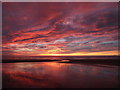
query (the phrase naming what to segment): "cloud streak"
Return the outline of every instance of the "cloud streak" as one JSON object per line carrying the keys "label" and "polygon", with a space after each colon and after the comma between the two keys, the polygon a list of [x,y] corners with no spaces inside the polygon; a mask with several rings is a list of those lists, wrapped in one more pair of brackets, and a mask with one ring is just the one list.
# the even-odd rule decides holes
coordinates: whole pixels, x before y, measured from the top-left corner
{"label": "cloud streak", "polygon": [[24,55],[25,52],[27,56],[31,56],[49,54],[49,55],[58,54],[85,55],[100,55],[100,51],[103,55],[105,54],[101,52],[106,52],[108,56],[112,54],[108,52],[114,52],[113,55],[117,55],[118,46],[118,29],[117,31],[118,25],[118,20],[117,16],[118,8],[117,9],[118,3],[112,2],[111,4],[110,2],[106,3],[105,2],[101,3],[81,3],[83,2],[77,3],[69,3],[67,2],[61,3],[13,3],[5,2],[7,3],[3,3],[3,54],[5,55],[9,53],[9,55]]}

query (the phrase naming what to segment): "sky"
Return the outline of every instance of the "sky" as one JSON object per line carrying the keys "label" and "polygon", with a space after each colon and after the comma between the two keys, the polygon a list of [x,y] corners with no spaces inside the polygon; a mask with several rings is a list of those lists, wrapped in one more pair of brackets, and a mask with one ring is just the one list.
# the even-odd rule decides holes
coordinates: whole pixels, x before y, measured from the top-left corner
{"label": "sky", "polygon": [[118,3],[116,2],[70,2],[33,2],[5,2],[1,5],[3,5],[2,10],[2,25],[3,23],[2,30],[2,54],[6,56],[46,56],[44,55],[51,56],[78,56],[91,55],[91,56],[95,55],[99,56],[100,55],[118,55],[118,20]]}

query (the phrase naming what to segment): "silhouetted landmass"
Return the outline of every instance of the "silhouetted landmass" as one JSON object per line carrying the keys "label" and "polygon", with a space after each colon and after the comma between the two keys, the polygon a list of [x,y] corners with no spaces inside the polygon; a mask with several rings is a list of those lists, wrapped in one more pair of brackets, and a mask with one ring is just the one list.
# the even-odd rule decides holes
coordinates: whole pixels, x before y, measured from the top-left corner
{"label": "silhouetted landmass", "polygon": [[23,60],[25,59],[21,60],[22,59],[18,60],[14,60],[6,59],[1,61],[3,62],[1,63],[12,63],[25,62],[46,62],[57,61],[59,60],[46,60],[48,59],[44,60],[42,60],[38,59],[40,60],[36,59],[31,59],[33,60],[29,59],[27,59]]}
{"label": "silhouetted landmass", "polygon": [[27,62],[52,62],[56,61],[60,63],[79,63],[77,64],[81,63],[92,64],[100,64],[113,65],[117,65],[118,67],[119,63],[118,64],[119,60],[120,59],[79,59],[81,60],[77,59],[59,59],[55,60],[43,59],[45,60],[37,59],[32,59],[18,60],[9,60],[11,59],[7,60],[9,59],[6,59],[2,60],[2,63],[14,63]]}
{"label": "silhouetted landmass", "polygon": [[68,62],[66,61],[67,62],[62,61],[64,62],[61,61],[60,63],[78,63],[91,64],[100,64],[111,65],[115,65],[119,66],[119,62],[118,64],[119,60],[118,59],[114,60],[116,59],[111,60],[101,59],[103,60],[98,59],[94,60],[96,59],[92,60],[93,59],[89,60],[69,60]]}

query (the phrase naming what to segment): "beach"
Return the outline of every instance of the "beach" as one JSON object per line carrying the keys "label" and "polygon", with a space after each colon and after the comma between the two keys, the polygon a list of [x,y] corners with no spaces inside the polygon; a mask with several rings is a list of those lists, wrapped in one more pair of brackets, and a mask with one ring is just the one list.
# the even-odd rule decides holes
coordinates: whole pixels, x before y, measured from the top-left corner
{"label": "beach", "polygon": [[59,61],[55,61],[37,62],[22,62],[2,63],[2,71],[3,79],[2,77],[3,83],[3,88],[118,88],[118,65],[102,64],[98,63],[94,63],[90,64],[85,62],[84,63],[76,62],[70,62],[63,60]]}

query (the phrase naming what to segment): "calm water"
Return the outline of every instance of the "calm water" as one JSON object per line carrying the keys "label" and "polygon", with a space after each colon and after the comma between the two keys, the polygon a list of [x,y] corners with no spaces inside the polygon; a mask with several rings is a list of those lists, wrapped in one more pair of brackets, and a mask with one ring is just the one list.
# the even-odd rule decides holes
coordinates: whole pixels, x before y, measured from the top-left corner
{"label": "calm water", "polygon": [[67,63],[49,62],[29,62],[31,63],[25,62],[27,63],[4,63],[2,64],[3,82],[3,89],[4,87],[21,88],[60,88],[101,88],[110,87],[108,88],[118,87],[118,66],[99,65],[95,65],[79,64]]}

